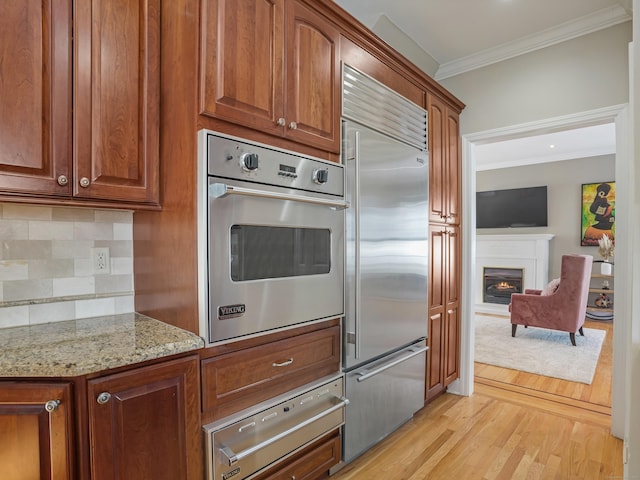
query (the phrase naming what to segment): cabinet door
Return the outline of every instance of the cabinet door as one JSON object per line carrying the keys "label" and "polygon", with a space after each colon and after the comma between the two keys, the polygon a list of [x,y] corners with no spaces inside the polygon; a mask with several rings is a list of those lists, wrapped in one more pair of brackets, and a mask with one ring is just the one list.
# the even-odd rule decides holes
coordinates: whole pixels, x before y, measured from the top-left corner
{"label": "cabinet door", "polygon": [[429,263],[429,275],[428,306],[429,310],[428,327],[427,375],[426,384],[426,399],[432,398],[444,390],[444,366],[446,351],[446,338],[447,330],[445,309],[446,305],[447,269],[447,244],[446,227],[442,225],[432,225],[428,228],[430,232],[429,243],[430,252]]}
{"label": "cabinet door", "polygon": [[148,203],[157,203],[159,196],[159,158],[160,0],[84,0],[75,2],[75,57],[76,66],[74,92],[74,148],[75,166],[73,186],[73,195],[83,198]]}
{"label": "cabinet door", "polygon": [[191,356],[88,381],[89,429],[92,455],[91,460],[92,480],[137,479],[201,480],[203,473],[203,459],[202,436],[200,428],[199,379],[197,356]]}
{"label": "cabinet door", "polygon": [[323,478],[327,478],[328,470],[341,460],[341,444],[339,430],[337,430],[322,438],[295,455],[284,463],[257,477],[255,480],[280,480],[284,479],[303,480],[314,480]]}
{"label": "cabinet door", "polygon": [[0,115],[0,191],[8,193],[20,193],[70,195],[71,135],[71,83],[72,79],[71,38],[72,0],[22,0],[0,2]]}
{"label": "cabinet door", "polygon": [[446,342],[446,360],[444,366],[445,387],[451,383],[451,382],[459,377],[460,351],[460,331],[461,327],[460,308],[461,301],[460,296],[461,274],[461,246],[460,227],[456,226],[447,226],[445,231],[446,251],[446,292],[445,296]]}
{"label": "cabinet door", "polygon": [[4,480],[70,480],[74,477],[73,473],[72,440],[72,411],[70,403],[70,384],[46,384],[3,382],[0,385],[0,477]]}
{"label": "cabinet door", "polygon": [[284,53],[284,0],[203,0],[202,5],[201,76],[200,114],[216,117],[269,133],[281,135],[284,123],[283,112]]}
{"label": "cabinet door", "polygon": [[459,376],[460,342],[460,302],[461,248],[460,227],[447,225],[430,225],[429,329],[428,344],[430,348],[427,355],[427,386],[426,399],[434,397]]}
{"label": "cabinet door", "polygon": [[447,107],[446,116],[446,128],[445,132],[446,148],[446,170],[447,174],[445,178],[446,184],[446,222],[450,224],[460,224],[461,220],[461,155],[459,127],[459,115]]}
{"label": "cabinet door", "polygon": [[340,111],[340,79],[339,48],[340,34],[329,22],[297,2],[291,2],[287,13],[285,97],[285,136],[301,143],[339,153],[340,145],[339,123]]}
{"label": "cabinet door", "polygon": [[430,165],[429,180],[429,200],[430,222],[445,222],[447,213],[447,200],[446,177],[447,173],[446,162],[446,142],[445,138],[446,128],[445,124],[446,116],[446,105],[437,98],[432,95],[428,95],[429,135],[429,161]]}
{"label": "cabinet door", "polygon": [[444,371],[444,358],[446,347],[445,343],[446,337],[446,323],[444,314],[437,309],[430,311],[428,322],[428,343],[429,349],[427,352],[426,388],[425,401],[432,399],[444,390],[445,386]]}
{"label": "cabinet door", "polygon": [[442,101],[432,95],[428,95],[429,131],[430,166],[430,221],[439,223],[460,224],[461,190],[461,158],[459,132],[459,116]]}

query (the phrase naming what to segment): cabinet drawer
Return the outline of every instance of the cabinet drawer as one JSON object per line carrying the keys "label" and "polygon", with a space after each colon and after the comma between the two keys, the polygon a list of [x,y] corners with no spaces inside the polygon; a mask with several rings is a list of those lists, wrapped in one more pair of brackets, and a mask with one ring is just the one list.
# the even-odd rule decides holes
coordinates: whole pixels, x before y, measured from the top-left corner
{"label": "cabinet drawer", "polygon": [[341,441],[338,429],[334,432],[316,442],[308,447],[288,461],[285,465],[264,474],[256,478],[256,480],[275,480],[282,479],[313,480],[321,478],[326,478],[329,469],[338,463],[341,458]]}
{"label": "cabinet drawer", "polygon": [[202,360],[202,400],[204,415],[203,420],[212,421],[256,404],[314,380],[338,371],[340,367],[340,329],[338,325],[328,328]]}

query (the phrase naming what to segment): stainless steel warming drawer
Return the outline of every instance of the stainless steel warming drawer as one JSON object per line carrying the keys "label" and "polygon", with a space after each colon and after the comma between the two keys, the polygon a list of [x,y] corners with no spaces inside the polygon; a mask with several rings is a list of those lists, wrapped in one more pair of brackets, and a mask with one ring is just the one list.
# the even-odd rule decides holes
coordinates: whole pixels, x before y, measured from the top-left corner
{"label": "stainless steel warming drawer", "polygon": [[346,405],[350,402],[343,396],[344,388],[344,380],[342,376],[308,390],[300,389],[262,404],[233,416],[204,426],[207,445],[206,452],[209,480],[246,479],[284,459],[320,437],[344,424]]}

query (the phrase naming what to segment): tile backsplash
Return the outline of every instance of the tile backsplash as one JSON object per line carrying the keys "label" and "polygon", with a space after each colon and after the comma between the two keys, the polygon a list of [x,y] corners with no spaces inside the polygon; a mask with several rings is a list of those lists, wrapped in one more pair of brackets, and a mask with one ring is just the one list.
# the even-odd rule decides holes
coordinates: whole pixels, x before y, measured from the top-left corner
{"label": "tile backsplash", "polygon": [[[0,328],[68,320],[103,315],[134,312],[133,256],[133,212],[129,211],[0,203]],[[94,249],[99,247],[109,249],[108,273],[96,273],[92,256]]]}

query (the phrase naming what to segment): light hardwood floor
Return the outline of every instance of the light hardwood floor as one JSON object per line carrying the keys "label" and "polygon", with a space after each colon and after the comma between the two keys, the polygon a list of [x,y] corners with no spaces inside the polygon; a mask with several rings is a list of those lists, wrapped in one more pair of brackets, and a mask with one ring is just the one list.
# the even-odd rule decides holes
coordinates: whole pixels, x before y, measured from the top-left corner
{"label": "light hardwood floor", "polygon": [[400,480],[444,479],[448,480],[481,479],[509,480],[514,479],[622,479],[622,441],[610,435],[612,323],[587,322],[586,327],[606,329],[607,333],[593,383],[586,385],[476,363],[475,393],[468,398],[445,394],[417,413],[413,419],[376,446],[332,476],[333,480],[369,479]]}

